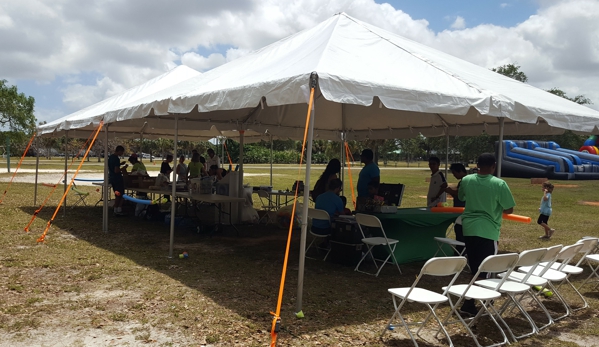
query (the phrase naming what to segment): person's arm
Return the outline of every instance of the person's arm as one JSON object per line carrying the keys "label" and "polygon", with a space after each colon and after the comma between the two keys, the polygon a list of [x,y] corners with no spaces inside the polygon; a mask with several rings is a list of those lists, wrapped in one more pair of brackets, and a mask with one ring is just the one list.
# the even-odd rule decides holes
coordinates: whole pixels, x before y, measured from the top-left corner
{"label": "person's arm", "polygon": [[445,192],[449,194],[453,197],[456,198],[458,195],[458,189],[454,189],[448,186],[449,187],[445,188]]}
{"label": "person's arm", "polygon": [[549,199],[548,192],[548,190],[546,189],[544,189],[544,193],[543,200],[546,201]]}
{"label": "person's arm", "polygon": [[503,187],[500,194],[500,198],[499,202],[503,209],[503,213],[508,214],[512,214],[514,210],[514,207],[516,204],[512,194],[507,184],[508,183],[503,182]]}
{"label": "person's arm", "polygon": [[512,207],[503,211],[504,214],[512,214],[514,210],[514,208]]}

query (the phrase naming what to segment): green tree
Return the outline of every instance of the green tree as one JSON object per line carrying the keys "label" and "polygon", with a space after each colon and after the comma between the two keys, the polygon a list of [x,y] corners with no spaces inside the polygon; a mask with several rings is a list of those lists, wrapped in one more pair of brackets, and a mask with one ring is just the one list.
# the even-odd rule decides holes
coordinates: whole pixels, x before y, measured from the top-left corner
{"label": "green tree", "polygon": [[26,137],[32,133],[35,128],[36,123],[36,119],[34,115],[34,105],[35,101],[33,97],[27,96],[23,93],[19,93],[17,87],[7,85],[7,80],[0,80],[0,128],[6,130],[2,133],[4,138],[9,138],[14,142],[22,142]]}
{"label": "green tree", "polygon": [[566,99],[582,105],[588,104],[592,104],[592,101],[588,98],[583,95],[578,95],[573,98],[568,97],[565,92],[561,90],[558,88],[553,88],[549,90],[546,91],[548,92]]}
{"label": "green tree", "polygon": [[492,68],[491,71],[493,71],[503,75],[519,81],[524,83],[528,81],[528,79],[525,73],[519,70],[520,66],[514,63],[512,64],[508,64],[500,66],[496,68]]}

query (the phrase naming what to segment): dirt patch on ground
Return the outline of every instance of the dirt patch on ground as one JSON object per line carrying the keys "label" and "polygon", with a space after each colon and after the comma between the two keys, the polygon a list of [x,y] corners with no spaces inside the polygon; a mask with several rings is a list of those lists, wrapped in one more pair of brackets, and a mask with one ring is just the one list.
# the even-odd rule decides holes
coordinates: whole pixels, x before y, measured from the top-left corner
{"label": "dirt patch on ground", "polygon": [[554,187],[569,188],[575,188],[579,187],[579,185],[571,184],[554,184]]}
{"label": "dirt patch on ground", "polygon": [[595,201],[579,201],[578,203],[582,205],[595,206],[599,206],[599,202]]}

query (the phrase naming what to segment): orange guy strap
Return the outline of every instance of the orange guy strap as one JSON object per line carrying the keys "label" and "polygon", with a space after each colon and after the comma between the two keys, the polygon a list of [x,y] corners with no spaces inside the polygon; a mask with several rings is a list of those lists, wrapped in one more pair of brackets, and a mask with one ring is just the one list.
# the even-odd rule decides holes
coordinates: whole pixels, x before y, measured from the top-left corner
{"label": "orange guy strap", "polygon": [[[289,228],[283,267],[279,291],[276,312],[270,312],[273,317],[271,329],[271,347],[275,347],[276,345],[277,335],[280,329],[281,322],[280,315],[287,267],[290,247],[293,226],[298,198],[299,184],[297,184],[295,190],[294,201]],[[307,139],[314,96],[314,86],[311,90],[304,134],[302,150],[300,158],[300,162],[298,170],[298,181],[301,176],[301,169],[303,162],[303,158],[306,146]],[[308,187],[303,189],[309,189]]]}
{"label": "orange guy strap", "polygon": [[[63,180],[65,176],[66,172],[63,173],[57,184],[51,185],[53,184],[48,184],[42,183],[42,185],[53,188],[44,200],[38,209],[33,214],[31,219],[27,225],[24,229],[25,232],[29,232],[30,230],[29,228],[50,198]],[[83,149],[87,148],[87,145],[95,133],[91,133],[82,148]],[[67,168],[67,172],[70,170],[74,162],[72,161]]]}
{"label": "orange guy strap", "polygon": [[49,229],[60,209],[64,201],[72,186],[74,181],[93,145],[103,125],[103,120],[98,127],[91,142],[78,166],[77,170],[72,177],[66,191],[64,193],[52,217],[48,222],[46,227],[43,233],[37,240],[37,242],[44,242],[46,236]]}
{"label": "orange guy strap", "polygon": [[352,199],[354,209],[356,209],[356,201],[354,189],[352,174],[351,168],[350,153],[349,145],[348,144],[346,140],[345,142],[345,146],[346,156],[347,160],[346,160],[348,167],[348,172],[350,183]]}
{"label": "orange guy strap", "polygon": [[17,173],[17,172],[21,165],[23,160],[27,153],[36,135],[35,133],[34,133],[29,142],[17,166],[6,189],[3,194],[2,198],[0,199],[0,203],[1,205],[3,201]]}
{"label": "orange guy strap", "polygon": [[227,147],[226,142],[226,138],[224,142],[223,142],[225,150],[227,154],[228,159],[230,164],[231,170],[233,170],[233,164],[228,150]]}

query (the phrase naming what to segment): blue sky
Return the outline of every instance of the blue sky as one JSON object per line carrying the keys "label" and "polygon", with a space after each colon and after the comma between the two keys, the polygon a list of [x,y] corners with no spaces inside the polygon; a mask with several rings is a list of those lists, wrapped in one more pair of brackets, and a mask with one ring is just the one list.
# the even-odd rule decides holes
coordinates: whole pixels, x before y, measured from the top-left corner
{"label": "blue sky", "polygon": [[414,19],[426,19],[429,23],[429,27],[436,32],[450,29],[451,25],[459,15],[466,20],[466,27],[472,27],[484,24],[492,24],[500,26],[509,27],[514,26],[524,21],[536,13],[538,6],[536,2],[531,0],[505,0],[501,1],[493,0],[462,0],[458,1],[440,0],[428,0],[424,1],[412,0],[402,0],[380,1],[376,3],[387,3],[407,13]]}
{"label": "blue sky", "polygon": [[[182,0],[175,6],[167,6],[161,1],[131,0],[123,3],[103,2],[92,3],[99,8],[92,12],[78,0],[64,0],[61,6],[41,1],[4,0],[0,4],[0,46],[4,47],[0,60],[0,77],[18,86],[19,90],[36,98],[36,118],[50,121],[69,114],[158,76],[176,65],[184,64],[199,71],[205,71],[325,20],[335,13],[346,12],[352,16],[479,65],[489,68],[516,62],[529,77],[530,84],[543,89],[559,87],[570,96],[584,94],[599,103],[599,88],[594,82],[599,76],[599,47],[593,48],[599,35],[599,2],[595,0],[464,0],[460,1],[438,0],[359,0],[292,0],[269,1],[249,0],[240,7],[236,1]],[[158,16],[165,19],[159,27],[147,19]],[[124,13],[133,14],[127,21],[115,22]]]}

